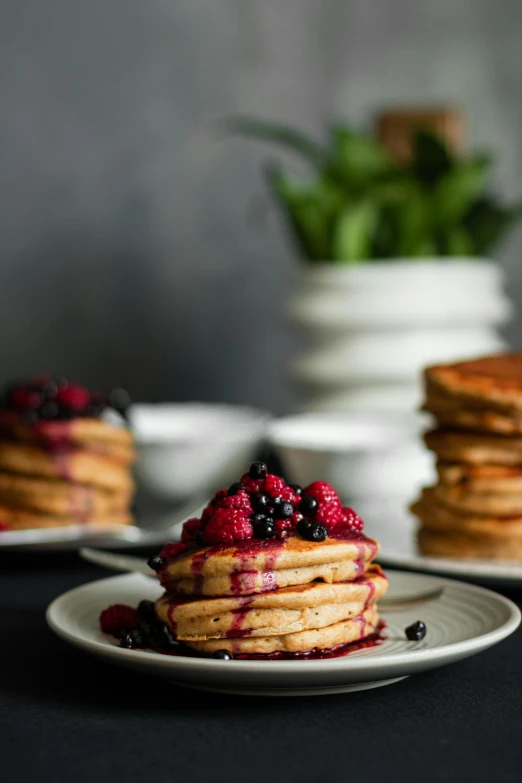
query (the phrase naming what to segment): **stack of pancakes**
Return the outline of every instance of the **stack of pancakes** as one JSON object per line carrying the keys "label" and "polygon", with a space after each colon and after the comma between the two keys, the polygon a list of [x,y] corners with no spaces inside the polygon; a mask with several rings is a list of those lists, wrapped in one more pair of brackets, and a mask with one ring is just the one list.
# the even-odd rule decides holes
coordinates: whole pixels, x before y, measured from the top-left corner
{"label": "stack of pancakes", "polygon": [[343,539],[328,538],[321,542],[312,542],[295,535],[279,540],[248,540],[226,545],[209,546],[169,559],[157,575],[167,591],[156,603],[156,613],[170,628],[176,639],[203,655],[225,650],[236,656],[303,654],[316,650],[326,650],[363,639],[376,631],[379,624],[376,602],[387,590],[388,582],[379,567],[370,563],[379,549],[376,542],[355,531]]}
{"label": "stack of pancakes", "polygon": [[132,434],[127,428],[114,425],[100,418],[74,418],[69,420],[41,421],[29,424],[11,413],[0,412],[0,529],[21,529],[59,527],[81,523],[89,525],[109,524],[129,524],[133,521],[130,510],[134,488],[130,470],[135,456]]}
{"label": "stack of pancakes", "polygon": [[425,443],[437,456],[438,483],[424,490],[411,510],[422,520],[418,538],[421,551],[425,554],[449,557],[522,560],[522,354],[504,354],[455,364],[428,368],[425,372],[426,392],[425,409],[433,414],[438,422],[437,428],[425,435]]}

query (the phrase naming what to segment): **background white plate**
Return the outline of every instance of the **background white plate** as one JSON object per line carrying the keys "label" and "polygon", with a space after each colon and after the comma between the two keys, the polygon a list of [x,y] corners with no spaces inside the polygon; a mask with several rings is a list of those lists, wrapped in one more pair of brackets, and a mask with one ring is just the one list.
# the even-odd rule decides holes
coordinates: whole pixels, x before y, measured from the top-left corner
{"label": "background white plate", "polygon": [[[162,591],[155,580],[136,574],[113,577],[90,583],[63,594],[48,607],[46,618],[51,628],[66,641],[111,662],[169,679],[184,686],[244,694],[275,695],[309,695],[351,691],[387,684],[403,677],[460,660],[496,644],[514,631],[520,623],[520,611],[511,601],[486,589],[436,577],[404,572],[393,572],[389,574],[391,585],[389,595],[406,595],[443,585],[445,589],[440,599],[412,609],[382,613],[388,625],[386,641],[380,646],[356,651],[348,656],[335,659],[286,661],[226,661],[196,658],[171,657],[148,651],[119,649],[115,640],[99,631],[98,620],[99,612],[108,605],[119,602],[135,605],[143,598],[155,599]],[[423,642],[408,642],[404,634],[404,627],[421,618],[427,624],[428,632]]]}

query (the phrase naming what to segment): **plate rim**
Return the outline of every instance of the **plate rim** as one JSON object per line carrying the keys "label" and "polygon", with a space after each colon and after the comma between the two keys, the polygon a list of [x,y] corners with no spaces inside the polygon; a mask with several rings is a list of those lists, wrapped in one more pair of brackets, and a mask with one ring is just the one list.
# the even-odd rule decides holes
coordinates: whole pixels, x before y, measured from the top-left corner
{"label": "plate rim", "polygon": [[[522,621],[522,613],[514,602],[491,589],[454,579],[405,571],[394,571],[415,578],[433,580],[448,586],[457,586],[466,591],[484,594],[508,610],[508,618],[501,626],[469,639],[450,643],[441,647],[416,649],[403,652],[384,653],[378,656],[344,657],[314,660],[282,661],[235,660],[234,667],[235,671],[265,674],[274,671],[294,671],[297,663],[301,672],[315,672],[319,669],[336,671],[349,667],[351,671],[358,672],[380,666],[385,667],[402,665],[408,660],[414,665],[427,660],[431,661],[458,657],[461,652],[472,655],[501,641],[516,631]],[[49,604],[45,613],[45,619],[51,630],[66,641],[89,652],[120,661],[150,663],[158,662],[158,653],[145,650],[125,650],[107,642],[79,637],[62,626],[55,616],[63,604],[76,594],[87,590],[94,585],[152,578],[137,574],[124,574],[90,581],[62,593]],[[163,656],[162,663],[172,668],[173,673],[178,669],[199,670],[211,670],[228,663],[217,659],[190,657]]]}

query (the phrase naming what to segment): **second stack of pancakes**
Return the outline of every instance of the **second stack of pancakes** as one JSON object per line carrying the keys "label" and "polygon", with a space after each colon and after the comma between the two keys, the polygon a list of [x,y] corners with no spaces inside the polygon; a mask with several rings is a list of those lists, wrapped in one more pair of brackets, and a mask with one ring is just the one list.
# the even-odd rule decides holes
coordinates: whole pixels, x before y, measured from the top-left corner
{"label": "second stack of pancakes", "polygon": [[418,538],[420,550],[427,555],[463,558],[522,560],[522,354],[503,354],[442,366],[429,367],[425,372],[426,398],[424,408],[437,419],[437,427],[425,435],[425,443],[437,456],[438,483],[424,489],[421,496],[411,507],[421,522]]}
{"label": "second stack of pancakes", "polygon": [[[91,403],[92,395],[85,388],[63,382],[58,386],[44,377],[9,389],[0,408],[0,526],[3,530],[60,527],[72,525],[129,524],[133,521],[130,511],[134,489],[131,470],[135,455],[132,433],[125,427],[113,424],[101,416],[110,405],[101,402]],[[49,411],[54,418],[45,418]]]}

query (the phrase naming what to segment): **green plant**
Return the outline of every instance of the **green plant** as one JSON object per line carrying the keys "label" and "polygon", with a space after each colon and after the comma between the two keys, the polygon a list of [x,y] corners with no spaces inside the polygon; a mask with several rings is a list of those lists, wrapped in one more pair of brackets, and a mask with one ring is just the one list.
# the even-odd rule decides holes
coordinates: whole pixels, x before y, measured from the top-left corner
{"label": "green plant", "polygon": [[290,176],[279,166],[270,166],[265,169],[269,186],[284,214],[303,257],[310,262],[326,262],[354,263],[367,260],[403,257],[450,256],[481,256],[490,251],[516,219],[522,215],[522,204],[503,206],[486,190],[491,158],[478,154],[463,159],[453,156],[441,140],[431,133],[419,130],[414,137],[412,160],[399,165],[376,140],[341,124],[336,124],[329,131],[328,143],[323,146],[290,128],[250,118],[236,118],[230,122],[231,131],[260,140],[277,143],[304,158],[311,168],[313,176],[305,182]]}

